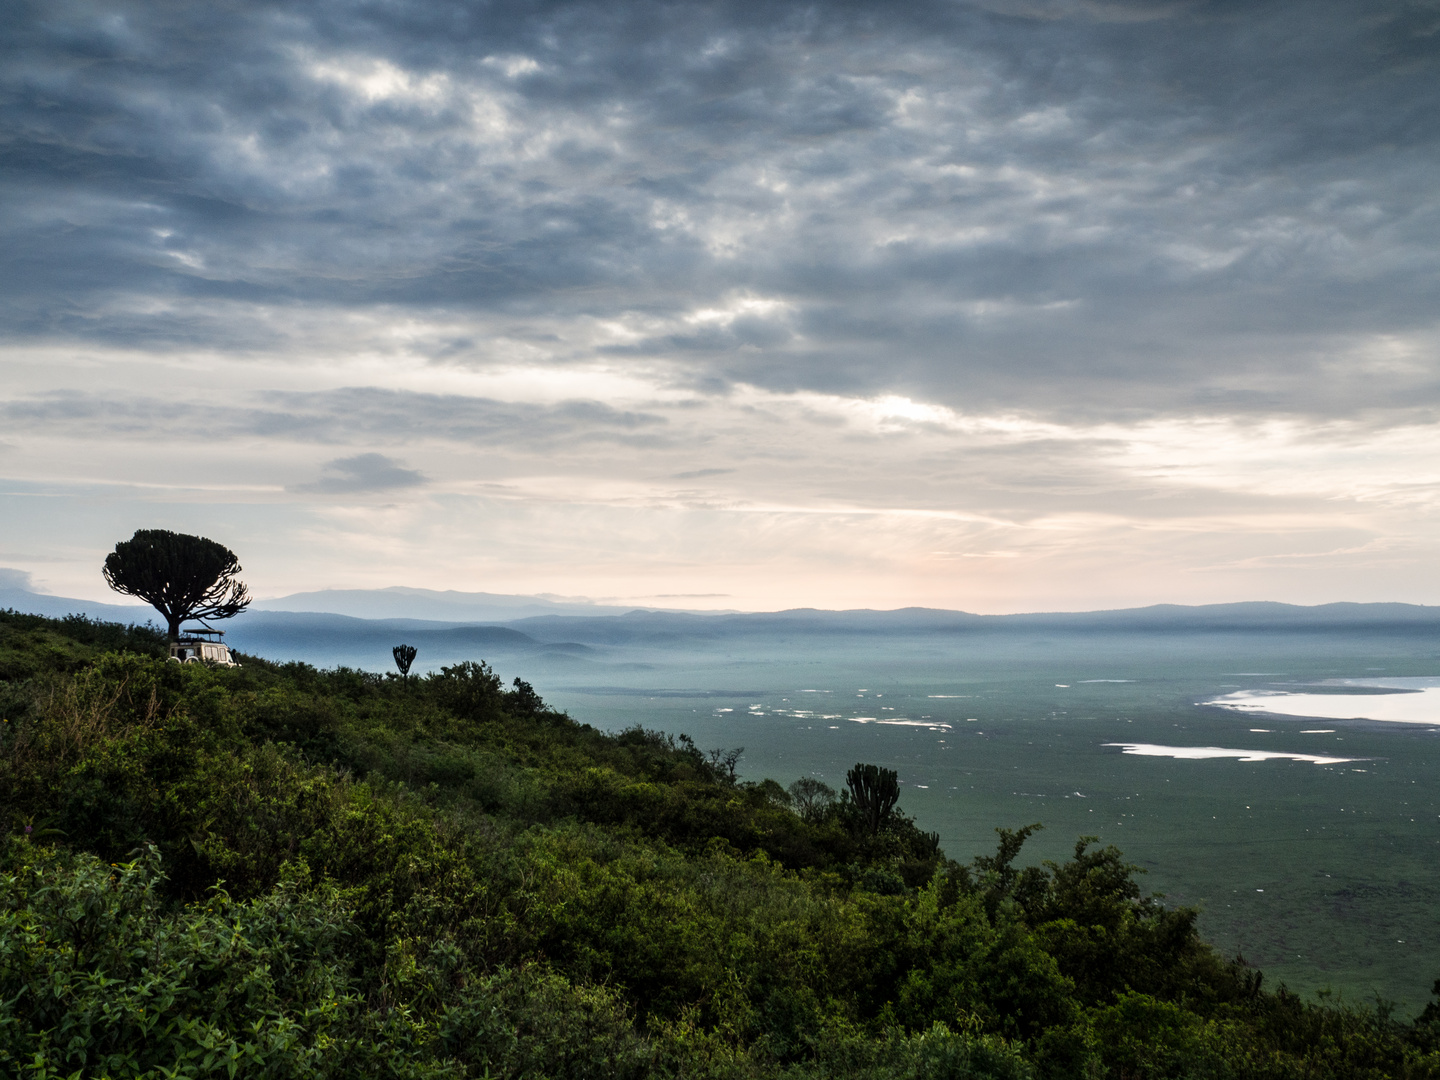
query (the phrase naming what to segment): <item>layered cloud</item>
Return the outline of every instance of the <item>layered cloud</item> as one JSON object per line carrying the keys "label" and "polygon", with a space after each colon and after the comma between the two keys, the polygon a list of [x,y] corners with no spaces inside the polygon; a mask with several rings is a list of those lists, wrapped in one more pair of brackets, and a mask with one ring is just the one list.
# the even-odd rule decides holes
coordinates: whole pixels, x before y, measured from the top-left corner
{"label": "layered cloud", "polygon": [[[1207,599],[1217,567],[1238,569],[1215,598],[1234,598],[1273,580],[1286,599],[1327,599],[1324,574],[1275,567],[1347,565],[1385,591],[1426,563],[1435,516],[1434,411],[1440,404],[1440,9],[1432,3],[1006,0],[906,4],[590,3],[480,4],[18,4],[0,62],[4,275],[0,469],[18,498],[98,499],[97,490],[160,490],[176,509],[234,490],[290,529],[384,530],[414,556],[458,521],[500,522],[464,500],[502,500],[506,528],[551,528],[562,504],[617,539],[610,570],[596,570],[589,538],[511,577],[507,589],[616,593],[622,550],[697,553],[656,589],[763,597],[770,565],[814,567],[809,584],[776,601],[825,603],[829,581],[872,574],[874,596],[964,602],[976,575],[959,564],[1049,560],[1024,600],[995,584],[988,605],[1039,606],[1073,574],[1120,582],[1135,550],[1155,566],[1125,597]],[[818,547],[806,527],[884,516],[868,533],[841,525]],[[14,525],[0,551],[35,552]]]}
{"label": "layered cloud", "polygon": [[418,471],[406,468],[399,462],[382,454],[371,452],[325,462],[323,476],[317,481],[296,485],[295,490],[302,493],[349,495],[365,493],[388,492],[420,487],[425,484],[425,477]]}

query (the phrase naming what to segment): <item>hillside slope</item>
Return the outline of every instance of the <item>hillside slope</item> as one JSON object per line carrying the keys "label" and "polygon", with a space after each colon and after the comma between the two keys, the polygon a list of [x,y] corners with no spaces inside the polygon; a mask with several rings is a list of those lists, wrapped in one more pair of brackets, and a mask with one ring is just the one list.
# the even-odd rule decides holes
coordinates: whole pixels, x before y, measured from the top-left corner
{"label": "hillside slope", "polygon": [[166,663],[153,630],[0,613],[0,1074],[36,1076],[473,1077],[785,1076],[923,1077],[1440,1076],[1435,1009],[1408,1025],[1385,1010],[1307,1004],[1202,943],[1191,913],[1143,896],[1120,852],[1079,841],[1070,862],[1020,869],[1015,863],[1030,828],[1001,832],[998,852],[961,864],[899,810],[868,817],[848,793],[739,778],[735,756],[637,728],[612,737],[552,711],[519,679],[507,688],[479,661],[413,680],[247,659],[238,671]]}

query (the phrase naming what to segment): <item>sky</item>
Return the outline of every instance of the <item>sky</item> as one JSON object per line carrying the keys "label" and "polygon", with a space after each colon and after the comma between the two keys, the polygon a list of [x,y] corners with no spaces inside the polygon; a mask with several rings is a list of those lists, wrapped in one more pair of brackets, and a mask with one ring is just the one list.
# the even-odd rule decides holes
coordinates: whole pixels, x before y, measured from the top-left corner
{"label": "sky", "polygon": [[508,2],[437,0],[6,2],[0,55],[0,569],[37,589],[102,600],[101,561],[133,529],[159,527],[211,536],[237,551],[255,595],[390,585],[579,597],[646,606],[756,610],[923,605],[992,613],[1251,600],[1440,602],[1440,1],[1434,0],[914,0],[910,3]]}

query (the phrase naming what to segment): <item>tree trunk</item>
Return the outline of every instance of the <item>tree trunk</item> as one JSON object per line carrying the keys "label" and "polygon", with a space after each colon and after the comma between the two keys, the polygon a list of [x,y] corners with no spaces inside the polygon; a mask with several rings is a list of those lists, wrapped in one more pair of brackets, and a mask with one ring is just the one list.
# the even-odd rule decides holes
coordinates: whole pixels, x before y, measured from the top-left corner
{"label": "tree trunk", "polygon": [[169,626],[168,629],[170,643],[178,642],[180,635],[180,627],[181,619],[173,617],[167,617]]}

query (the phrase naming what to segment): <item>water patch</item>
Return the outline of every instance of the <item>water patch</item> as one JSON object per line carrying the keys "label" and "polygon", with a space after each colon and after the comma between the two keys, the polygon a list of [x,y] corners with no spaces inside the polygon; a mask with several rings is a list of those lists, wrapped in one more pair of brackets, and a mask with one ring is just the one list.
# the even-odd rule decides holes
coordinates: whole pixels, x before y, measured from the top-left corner
{"label": "water patch", "polygon": [[873,723],[888,726],[896,726],[915,727],[938,731],[951,731],[951,724],[930,720],[913,720],[906,718],[893,718],[881,719],[873,717],[850,717],[851,722],[862,723]]}
{"label": "water patch", "polygon": [[1112,683],[1116,684],[1131,683],[1135,681],[1130,679],[1088,679],[1078,681],[1082,684],[1089,684]]}
{"label": "water patch", "polygon": [[1242,762],[1259,762],[1275,759],[1300,761],[1318,764],[1338,764],[1363,759],[1212,747],[1179,747],[1150,744],[1122,743],[1106,743],[1102,746],[1122,748],[1123,753],[1136,756],[1165,757],[1187,760],[1232,759]]}
{"label": "water patch", "polygon": [[[1440,724],[1440,678],[1393,678],[1387,679],[1336,680],[1319,685],[1327,689],[1351,687],[1372,692],[1347,694],[1343,692],[1312,693],[1274,690],[1250,690],[1221,695],[1200,703],[1237,712],[1330,719],[1365,719],[1384,722],[1422,724]],[[1375,690],[1391,691],[1375,694]]]}

